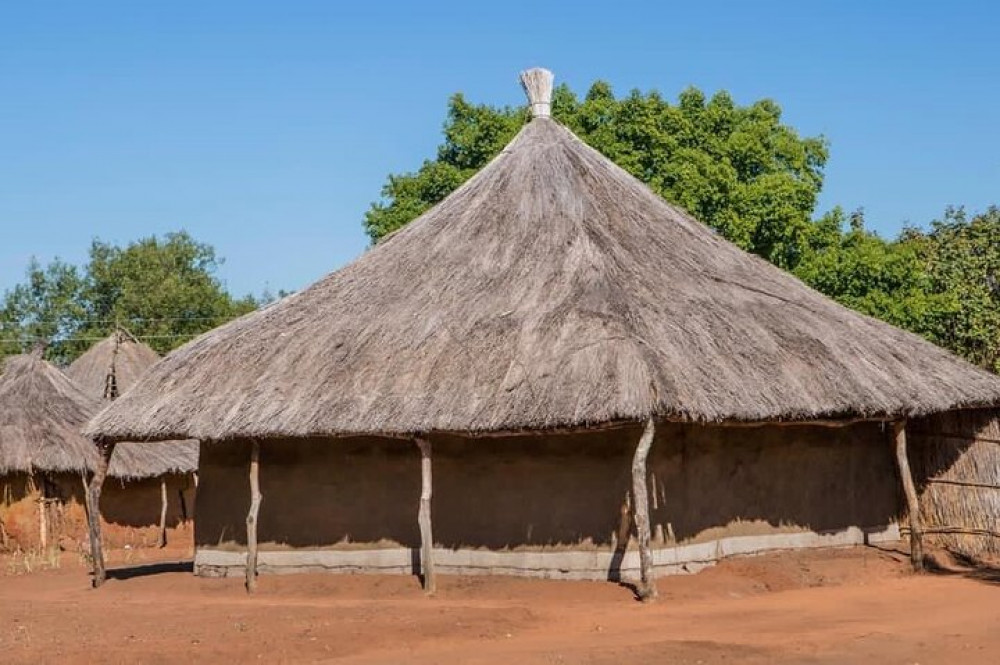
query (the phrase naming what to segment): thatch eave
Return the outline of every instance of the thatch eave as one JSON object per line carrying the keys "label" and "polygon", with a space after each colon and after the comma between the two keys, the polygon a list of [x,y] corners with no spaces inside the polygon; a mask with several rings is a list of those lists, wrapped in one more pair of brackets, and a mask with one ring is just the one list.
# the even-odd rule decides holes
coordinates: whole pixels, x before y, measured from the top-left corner
{"label": "thatch eave", "polygon": [[[534,426],[502,428],[487,430],[437,429],[400,429],[373,431],[267,431],[235,432],[222,438],[202,437],[201,441],[211,445],[240,440],[278,441],[291,438],[310,439],[341,439],[367,437],[407,440],[425,436],[460,436],[473,439],[520,436],[541,436],[624,429],[641,425],[650,416],[645,416],[590,423],[560,423]],[[756,420],[740,419],[707,420],[687,418],[677,414],[654,414],[655,421],[716,427],[757,427],[780,426],[809,427],[843,427],[863,423],[886,423],[923,417],[940,411],[931,410],[925,412],[915,411],[862,415],[851,413],[804,415],[798,418],[783,418]],[[142,441],[137,444],[176,445],[185,434],[181,432],[167,432]],[[127,434],[117,438],[112,435],[99,435],[96,440],[102,442],[111,442],[126,446],[137,445],[134,437]],[[973,411],[996,408],[993,404],[967,404],[954,407],[951,411]]]}

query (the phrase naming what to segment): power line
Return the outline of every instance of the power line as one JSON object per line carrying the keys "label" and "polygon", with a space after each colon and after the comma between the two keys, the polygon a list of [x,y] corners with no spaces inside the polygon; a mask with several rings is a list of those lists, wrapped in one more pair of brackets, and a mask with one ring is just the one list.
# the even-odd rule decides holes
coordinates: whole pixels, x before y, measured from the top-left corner
{"label": "power line", "polygon": [[213,321],[228,321],[235,317],[224,315],[209,317],[130,317],[114,319],[77,319],[73,317],[69,317],[65,320],[54,319],[36,320],[23,324],[15,321],[0,321],[0,326],[21,327],[27,325],[59,325],[68,323],[75,324],[92,323],[96,324],[143,323]]}
{"label": "power line", "polygon": [[[108,336],[98,337],[60,337],[50,338],[42,336],[28,336],[4,340],[0,340],[0,344],[6,343],[13,344],[23,344],[43,340],[52,344],[56,344],[68,342],[94,342],[106,340]],[[193,333],[168,334],[154,335],[132,335],[139,340],[172,339],[178,339],[196,337],[208,331]]]}

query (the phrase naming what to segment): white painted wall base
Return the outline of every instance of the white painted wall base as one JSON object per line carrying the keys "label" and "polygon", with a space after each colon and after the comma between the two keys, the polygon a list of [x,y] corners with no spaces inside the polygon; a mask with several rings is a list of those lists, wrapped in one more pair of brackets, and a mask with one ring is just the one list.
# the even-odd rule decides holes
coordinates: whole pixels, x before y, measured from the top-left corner
{"label": "white painted wall base", "polygon": [[[436,571],[440,574],[473,575],[505,575],[557,579],[590,580],[637,579],[639,570],[638,551],[628,551],[616,562],[616,555],[610,551],[502,552],[483,550],[457,550],[434,548]],[[856,527],[825,533],[807,532],[728,537],[709,542],[653,550],[654,575],[659,576],[697,572],[729,556],[752,555],[775,550],[852,546],[897,541],[900,537],[898,525],[892,524],[885,527],[863,530]],[[258,569],[261,574],[315,572],[393,574],[413,574],[419,569],[417,552],[408,548],[362,550],[297,550],[259,551]],[[200,547],[196,552],[194,566],[196,575],[211,577],[243,576],[246,562],[246,553]]]}

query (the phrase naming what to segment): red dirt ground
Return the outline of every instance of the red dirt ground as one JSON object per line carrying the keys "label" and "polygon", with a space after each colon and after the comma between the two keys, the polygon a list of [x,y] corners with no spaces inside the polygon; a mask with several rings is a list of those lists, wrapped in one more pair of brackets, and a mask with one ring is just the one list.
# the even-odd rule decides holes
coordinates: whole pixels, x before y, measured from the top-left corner
{"label": "red dirt ground", "polygon": [[[963,568],[952,562],[932,574],[911,575],[904,553],[868,548],[852,549],[785,553],[727,561],[698,575],[661,578],[659,602],[647,605],[635,602],[629,590],[611,583],[541,581],[510,578],[440,577],[438,595],[427,599],[413,577],[308,575],[260,578],[260,593],[248,598],[239,579],[199,579],[169,563],[142,570],[150,552],[114,553],[112,567],[129,558],[131,579],[111,579],[102,589],[92,590],[81,558],[64,556],[58,569],[16,575],[19,567],[0,559],[0,663],[66,663],[279,662],[544,664],[565,663],[861,663],[987,663],[1000,661],[1000,573],[994,568]],[[180,549],[166,552],[166,557],[189,554]]]}

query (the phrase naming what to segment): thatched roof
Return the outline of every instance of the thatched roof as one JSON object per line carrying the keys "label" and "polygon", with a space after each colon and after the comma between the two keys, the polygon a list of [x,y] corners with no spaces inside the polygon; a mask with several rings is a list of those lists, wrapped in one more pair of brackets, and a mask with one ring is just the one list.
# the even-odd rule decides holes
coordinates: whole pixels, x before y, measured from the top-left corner
{"label": "thatched roof", "polygon": [[9,357],[0,376],[0,474],[15,472],[81,472],[92,469],[97,459],[97,450],[93,442],[80,433],[81,426],[101,407],[100,401],[86,394],[57,368],[45,361],[37,353]]}
{"label": "thatched roof", "polygon": [[[93,470],[98,459],[97,449],[93,441],[81,433],[81,428],[105,403],[83,390],[65,374],[35,353],[7,358],[0,376],[0,474],[15,472],[88,472]],[[121,478],[153,477],[168,473],[197,470],[198,449],[197,442],[185,441],[174,445],[152,442],[122,444],[116,447],[109,469],[109,476]]]}
{"label": "thatched roof", "polygon": [[[112,367],[117,394],[125,392],[152,366],[159,360],[159,356],[152,348],[136,339],[125,331],[117,331],[92,347],[71,364],[65,373],[81,386],[88,395],[102,399],[107,395],[108,377]],[[198,442],[194,440],[156,442],[124,442],[116,447],[111,459],[108,473],[113,477],[134,478],[159,476],[168,473],[184,473],[198,470]]]}
{"label": "thatched roof", "polygon": [[748,421],[889,418],[1000,404],[1000,377],[977,368],[917,336],[845,308],[772,265],[737,248],[651,190],[548,117],[534,117],[490,164],[445,200],[351,264],[298,293],[201,336],[166,357],[131,390],[87,425],[89,434],[110,439],[194,437],[204,439],[380,433],[394,435],[436,431],[482,432],[580,426],[654,416],[691,421]]}
{"label": "thatched roof", "polygon": [[159,360],[158,354],[151,348],[123,331],[113,334],[94,345],[72,363],[66,370],[66,374],[91,396],[104,398],[109,370],[113,362],[118,395],[135,383],[144,372]]}
{"label": "thatched roof", "polygon": [[198,471],[199,447],[197,440],[178,440],[176,441],[142,442],[128,442],[120,443],[115,447],[108,470],[108,476],[119,478],[150,478],[172,473],[188,473]]}

